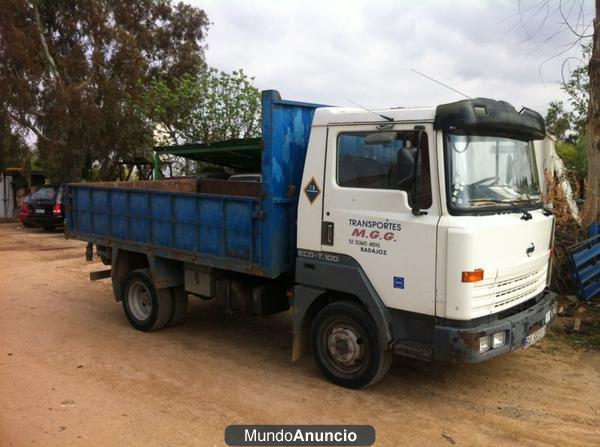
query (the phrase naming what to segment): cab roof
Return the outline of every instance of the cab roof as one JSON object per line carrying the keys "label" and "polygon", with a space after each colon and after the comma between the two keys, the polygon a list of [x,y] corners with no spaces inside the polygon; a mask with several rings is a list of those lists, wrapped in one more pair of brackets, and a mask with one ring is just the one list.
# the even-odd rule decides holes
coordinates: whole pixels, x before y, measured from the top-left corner
{"label": "cab roof", "polygon": [[359,108],[329,107],[322,107],[315,110],[313,121],[313,126],[339,125],[343,124],[362,123],[378,123],[386,122],[388,121],[376,114],[380,114],[391,118],[396,122],[433,122],[435,118],[436,107],[421,107],[401,108],[381,109],[369,111]]}

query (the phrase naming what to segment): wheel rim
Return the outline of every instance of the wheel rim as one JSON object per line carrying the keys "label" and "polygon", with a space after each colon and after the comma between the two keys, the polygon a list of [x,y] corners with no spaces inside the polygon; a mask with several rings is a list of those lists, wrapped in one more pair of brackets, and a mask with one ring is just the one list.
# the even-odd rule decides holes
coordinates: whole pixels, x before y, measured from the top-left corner
{"label": "wheel rim", "polygon": [[348,373],[353,373],[358,371],[363,367],[367,352],[366,344],[358,329],[346,323],[338,322],[329,325],[326,331],[324,331],[326,352],[334,365],[341,370]]}
{"label": "wheel rim", "polygon": [[152,299],[151,294],[146,285],[141,282],[137,281],[129,287],[128,296],[128,300],[129,308],[133,316],[138,320],[143,321],[149,318],[152,311]]}

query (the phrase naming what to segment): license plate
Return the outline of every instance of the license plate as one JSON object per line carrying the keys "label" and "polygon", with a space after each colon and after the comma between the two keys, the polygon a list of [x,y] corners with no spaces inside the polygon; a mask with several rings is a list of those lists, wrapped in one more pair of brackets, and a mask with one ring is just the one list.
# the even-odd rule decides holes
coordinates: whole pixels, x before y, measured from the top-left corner
{"label": "license plate", "polygon": [[540,329],[529,335],[525,338],[524,347],[525,348],[527,348],[540,340],[545,336],[546,332],[546,326],[544,326],[540,328]]}
{"label": "license plate", "polygon": [[44,214],[45,212],[45,210],[43,209],[35,209],[35,213],[40,214]]}

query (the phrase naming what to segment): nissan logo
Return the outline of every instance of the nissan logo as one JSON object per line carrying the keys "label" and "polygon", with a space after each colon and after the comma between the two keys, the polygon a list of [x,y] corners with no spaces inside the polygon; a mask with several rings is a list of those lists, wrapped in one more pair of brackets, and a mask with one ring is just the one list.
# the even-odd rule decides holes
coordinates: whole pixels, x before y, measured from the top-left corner
{"label": "nissan logo", "polygon": [[526,249],[526,253],[529,258],[531,255],[535,250],[535,246],[533,242],[532,242],[528,248]]}

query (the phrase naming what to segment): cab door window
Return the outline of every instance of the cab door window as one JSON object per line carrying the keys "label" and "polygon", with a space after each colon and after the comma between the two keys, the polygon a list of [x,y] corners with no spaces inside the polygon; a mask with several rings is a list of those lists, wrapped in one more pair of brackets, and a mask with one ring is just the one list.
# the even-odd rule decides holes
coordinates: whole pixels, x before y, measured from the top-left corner
{"label": "cab door window", "polygon": [[[419,131],[399,131],[390,143],[372,144],[366,139],[371,132],[363,132],[341,133],[338,137],[337,166],[337,182],[339,186],[344,187],[391,190],[399,189],[399,173],[405,171],[408,166],[403,165],[414,159],[416,147],[419,142]],[[421,141],[421,175],[418,190],[421,208],[428,209],[432,203],[428,147],[426,134],[422,132]],[[412,203],[411,193],[408,201]]]}

